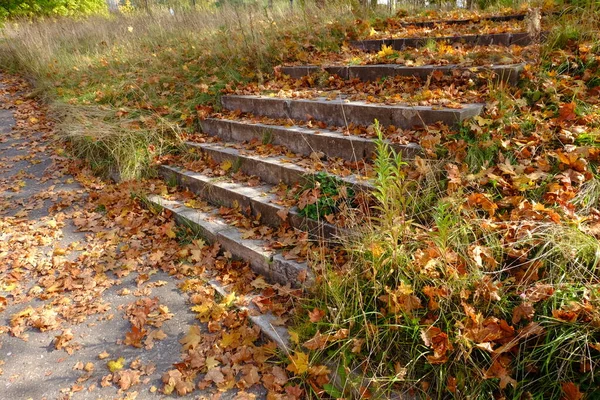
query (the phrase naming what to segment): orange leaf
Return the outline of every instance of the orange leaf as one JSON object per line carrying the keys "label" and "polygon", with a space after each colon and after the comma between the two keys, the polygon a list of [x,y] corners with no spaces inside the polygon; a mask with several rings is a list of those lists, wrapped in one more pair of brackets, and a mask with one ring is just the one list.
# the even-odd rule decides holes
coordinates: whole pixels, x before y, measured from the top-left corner
{"label": "orange leaf", "polygon": [[564,395],[563,400],[579,400],[583,398],[583,395],[579,390],[578,386],[572,382],[562,383],[562,388]]}
{"label": "orange leaf", "polygon": [[309,312],[309,320],[314,323],[318,322],[321,320],[322,320],[326,313],[323,311],[316,308],[313,311]]}

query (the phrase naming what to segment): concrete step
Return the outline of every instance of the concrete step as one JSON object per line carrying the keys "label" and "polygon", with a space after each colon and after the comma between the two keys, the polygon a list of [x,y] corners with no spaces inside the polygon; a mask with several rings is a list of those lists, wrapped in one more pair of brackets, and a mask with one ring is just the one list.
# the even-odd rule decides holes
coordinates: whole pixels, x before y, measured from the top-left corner
{"label": "concrete step", "polygon": [[[283,285],[290,284],[294,287],[311,286],[314,279],[305,262],[297,262],[293,260],[287,260],[282,254],[267,249],[268,242],[264,240],[252,240],[243,238],[243,232],[239,229],[228,224],[220,217],[216,211],[206,212],[188,207],[181,201],[166,199],[160,196],[153,195],[148,198],[150,202],[172,212],[177,222],[182,225],[187,226],[209,243],[219,242],[222,250],[230,252],[234,258],[249,262],[251,269],[255,272],[262,275],[272,282],[279,283]],[[306,275],[307,279],[302,282],[298,279],[300,275]]]}
{"label": "concrete step", "polygon": [[469,45],[489,45],[508,46],[515,45],[524,46],[532,44],[532,39],[528,32],[519,32],[515,33],[502,33],[492,34],[470,35],[443,36],[437,37],[414,37],[390,39],[375,39],[354,41],[350,42],[351,46],[364,51],[380,51],[383,45],[390,46],[396,50],[401,50],[411,47],[421,47],[431,40],[438,42],[457,43],[461,43]]}
{"label": "concrete step", "polygon": [[504,15],[486,16],[478,18],[451,19],[445,20],[414,21],[401,22],[400,26],[433,27],[440,25],[463,25],[472,23],[476,23],[482,21],[501,22],[515,20],[524,20],[527,14],[510,14],[508,15]]}
{"label": "concrete step", "polygon": [[448,65],[429,65],[414,67],[392,64],[355,65],[347,66],[321,66],[315,65],[282,67],[281,72],[295,79],[310,75],[320,71],[324,71],[332,75],[337,75],[341,78],[346,80],[353,79],[358,79],[362,81],[375,81],[385,77],[404,76],[412,76],[422,78],[426,78],[435,72],[440,71],[445,74],[451,74],[455,71],[470,71],[475,73],[484,72],[490,72],[497,81],[504,82],[514,85],[518,82],[519,75],[524,67],[524,63],[517,64],[480,66],[468,67],[454,64]]}
{"label": "concrete step", "polygon": [[439,106],[424,106],[392,105],[369,103],[361,101],[349,101],[341,98],[330,100],[325,98],[309,99],[291,99],[261,96],[243,95],[228,95],[222,97],[222,104],[225,109],[236,110],[274,118],[288,118],[298,120],[306,120],[315,119],[334,126],[345,126],[352,124],[368,126],[376,119],[384,126],[394,125],[401,128],[408,129],[418,126],[423,126],[439,122],[449,125],[455,125],[466,119],[476,116],[482,111],[483,104],[462,104],[460,108],[447,108]]}
{"label": "concrete step", "polygon": [[[276,185],[282,182],[291,185],[298,183],[303,185],[313,176],[320,171],[312,171],[295,163],[287,157],[283,156],[259,156],[245,153],[235,148],[225,146],[213,143],[201,143],[187,142],[186,145],[192,148],[200,150],[209,156],[215,161],[220,164],[226,161],[230,161],[235,168],[248,175],[253,175],[258,177],[263,181],[270,184]],[[369,180],[359,176],[351,175],[350,176],[336,177],[341,181],[352,187],[357,191],[370,191],[375,188]]]}
{"label": "concrete step", "polygon": [[159,167],[159,175],[168,183],[174,183],[195,193],[213,205],[231,207],[238,205],[243,212],[247,212],[254,217],[260,216],[261,223],[274,227],[280,227],[284,222],[281,216],[287,212],[286,222],[293,228],[308,232],[309,236],[314,239],[333,240],[347,233],[343,229],[322,221],[312,220],[301,215],[296,207],[288,209],[282,205],[278,204],[278,197],[272,193],[274,186],[266,185],[252,187],[233,181],[227,178],[214,178],[173,166],[163,165]]}
{"label": "concrete step", "polygon": [[[212,136],[216,136],[224,141],[247,142],[254,140],[285,146],[291,151],[298,154],[309,155],[315,151],[321,151],[329,158],[341,158],[352,161],[358,161],[371,157],[375,150],[375,145],[373,139],[350,135],[345,135],[339,132],[324,129],[310,128],[298,126],[283,126],[232,120],[210,118],[201,121],[202,131]],[[404,145],[389,143],[397,152],[402,154],[404,159],[412,159],[421,152],[421,148],[416,143]]]}

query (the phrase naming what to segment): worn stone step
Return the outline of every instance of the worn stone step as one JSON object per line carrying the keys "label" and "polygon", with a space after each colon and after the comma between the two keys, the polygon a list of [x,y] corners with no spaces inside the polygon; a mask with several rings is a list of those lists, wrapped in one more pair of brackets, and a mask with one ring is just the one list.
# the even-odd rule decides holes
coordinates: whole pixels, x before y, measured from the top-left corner
{"label": "worn stone step", "polygon": [[[253,175],[258,177],[264,182],[275,185],[281,182],[291,185],[296,183],[305,184],[317,171],[310,171],[303,167],[294,163],[284,156],[260,156],[244,153],[237,149],[213,143],[201,143],[187,142],[186,145],[192,148],[199,149],[205,153],[218,163],[222,163],[229,160],[235,168],[248,175]],[[349,176],[337,176],[339,180],[359,191],[370,191],[374,189],[372,183],[368,180],[358,176],[351,175]]]}
{"label": "worn stone step", "polygon": [[224,178],[215,178],[173,166],[163,165],[159,167],[159,175],[169,183],[174,183],[195,193],[213,205],[231,207],[237,204],[243,212],[248,210],[251,216],[260,216],[261,223],[275,227],[281,226],[284,221],[281,216],[287,213],[286,219],[291,227],[308,232],[311,238],[316,239],[333,240],[347,233],[342,229],[323,221],[318,221],[307,218],[300,214],[298,209],[294,207],[289,209],[279,204],[276,195],[272,193],[273,188],[270,184],[252,187]]}
{"label": "worn stone step", "polygon": [[[311,286],[314,279],[305,262],[297,262],[293,260],[287,260],[283,255],[271,250],[266,249],[268,243],[264,240],[243,239],[243,231],[233,226],[229,225],[220,217],[216,211],[207,212],[187,207],[183,202],[176,200],[170,200],[157,195],[153,195],[147,198],[152,203],[172,212],[176,220],[180,224],[188,227],[198,234],[210,244],[217,242],[221,245],[221,249],[230,253],[237,259],[247,261],[253,271],[263,276],[272,282],[279,283],[283,285],[290,284],[294,287]],[[299,275],[306,275],[306,279],[299,280]]]}
{"label": "worn stone step", "polygon": [[[248,142],[255,140],[284,146],[294,153],[308,155],[315,151],[321,151],[329,158],[341,158],[352,161],[356,161],[371,157],[376,149],[373,139],[350,135],[345,135],[339,132],[323,129],[292,126],[270,125],[266,124],[232,120],[210,118],[201,121],[202,131],[212,136],[216,136],[225,141]],[[404,159],[412,159],[421,152],[421,147],[414,143],[405,145],[390,143],[396,152],[401,153]]]}
{"label": "worn stone step", "polygon": [[481,21],[502,22],[514,20],[524,20],[527,15],[522,13],[520,14],[497,15],[491,16],[485,16],[477,18],[452,19],[444,20],[415,21],[401,22],[400,26],[433,27],[441,24],[448,25],[463,25],[472,23],[476,23]]}
{"label": "worn stone step", "polygon": [[[287,326],[282,326],[276,321],[280,319],[269,311],[263,313],[256,305],[251,302],[252,298],[259,295],[245,295],[248,305],[239,305],[237,301],[233,306],[239,310],[248,312],[248,317],[252,323],[260,328],[262,334],[268,339],[276,343],[280,350],[287,354],[292,354],[290,343],[291,343],[289,332]],[[230,289],[214,279],[208,282],[224,299],[232,293]]]}
{"label": "worn stone step", "polygon": [[243,95],[228,95],[222,97],[222,104],[224,108],[231,110],[238,110],[274,118],[287,118],[299,120],[306,120],[315,119],[334,126],[345,126],[352,124],[370,126],[376,119],[384,126],[394,125],[401,128],[408,129],[418,126],[423,126],[439,122],[449,125],[453,125],[479,114],[483,108],[483,104],[462,104],[462,108],[447,108],[439,106],[426,106],[392,105],[369,103],[362,101],[349,101],[342,98],[331,100],[325,98],[309,99],[291,99],[261,96]]}
{"label": "worn stone step", "polygon": [[446,74],[450,74],[456,71],[491,72],[497,81],[504,82],[514,85],[518,82],[519,76],[524,67],[524,63],[517,64],[478,66],[473,66],[469,67],[454,64],[448,65],[436,65],[414,66],[416,67],[392,64],[356,65],[346,66],[322,66],[314,65],[281,67],[281,72],[295,79],[316,73],[320,71],[324,71],[332,75],[337,75],[341,78],[346,80],[351,79],[358,79],[362,81],[375,81],[385,77],[404,76],[412,76],[422,78],[426,78],[438,70]]}
{"label": "worn stone step", "polygon": [[415,37],[388,39],[376,39],[352,41],[349,45],[364,51],[380,51],[383,45],[390,46],[396,50],[402,50],[406,48],[424,46],[428,41],[432,40],[436,42],[459,43],[470,45],[481,45],[485,46],[489,45],[508,46],[514,45],[525,46],[533,43],[532,37],[526,32],[519,32],[515,33],[498,33],[494,34],[443,36],[437,37]]}

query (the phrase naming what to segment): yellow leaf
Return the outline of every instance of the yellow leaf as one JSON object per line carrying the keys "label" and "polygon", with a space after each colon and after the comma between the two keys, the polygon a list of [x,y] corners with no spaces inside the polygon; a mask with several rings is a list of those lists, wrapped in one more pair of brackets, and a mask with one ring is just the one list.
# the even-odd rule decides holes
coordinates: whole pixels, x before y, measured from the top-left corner
{"label": "yellow leaf", "polygon": [[297,332],[290,330],[288,330],[288,332],[290,336],[291,341],[296,344],[300,343],[299,342],[299,335]]}
{"label": "yellow leaf", "polygon": [[289,356],[291,362],[286,369],[297,375],[301,375],[308,371],[309,367],[309,362],[308,355],[305,353],[296,351],[293,356]]}
{"label": "yellow leaf", "polygon": [[230,294],[225,297],[221,303],[222,306],[228,307],[232,305],[236,299],[236,295],[235,292],[231,292]]}
{"label": "yellow leaf", "polygon": [[239,341],[239,332],[235,332],[231,333],[224,332],[222,336],[222,338],[220,342],[220,346],[223,348],[226,348],[234,344]]}
{"label": "yellow leaf", "polygon": [[176,238],[177,235],[176,234],[173,230],[173,229],[169,227],[165,232],[166,236],[172,239]]}
{"label": "yellow leaf", "polygon": [[188,332],[181,340],[180,338],[180,342],[183,346],[183,350],[187,350],[191,348],[195,348],[202,340],[202,334],[199,326],[195,325],[191,325]]}
{"label": "yellow leaf", "polygon": [[204,203],[200,201],[195,199],[191,199],[184,203],[187,206],[191,208],[198,209],[203,207],[204,205]]}
{"label": "yellow leaf", "polygon": [[207,357],[205,363],[208,370],[215,368],[221,363],[214,358],[216,357],[209,356],[211,357]]}
{"label": "yellow leaf", "polygon": [[222,165],[220,166],[223,171],[227,172],[231,169],[233,165],[231,161],[230,160],[226,160],[220,164]]}
{"label": "yellow leaf", "polygon": [[388,46],[384,44],[383,46],[382,44],[382,49],[377,54],[379,58],[385,58],[394,54],[395,52],[392,46]]}
{"label": "yellow leaf", "polygon": [[372,27],[369,33],[370,38],[371,36],[375,36],[379,33],[373,28]]}
{"label": "yellow leaf", "polygon": [[3,283],[0,287],[0,291],[10,292],[14,290],[17,286],[18,285],[14,282],[10,282],[12,283]]}
{"label": "yellow leaf", "polygon": [[115,372],[121,370],[124,366],[125,358],[121,357],[116,360],[114,360],[108,361],[107,366],[110,371],[111,372]]}

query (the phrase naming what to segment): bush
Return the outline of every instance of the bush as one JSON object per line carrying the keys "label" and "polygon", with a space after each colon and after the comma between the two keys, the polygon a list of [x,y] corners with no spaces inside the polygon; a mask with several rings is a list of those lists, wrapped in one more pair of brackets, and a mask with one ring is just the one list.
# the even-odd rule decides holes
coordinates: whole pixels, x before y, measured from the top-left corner
{"label": "bush", "polygon": [[105,12],[107,11],[107,5],[105,0],[7,0],[6,4],[0,5],[0,19],[25,17],[28,18],[43,16],[63,16],[86,15]]}

